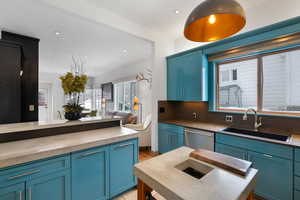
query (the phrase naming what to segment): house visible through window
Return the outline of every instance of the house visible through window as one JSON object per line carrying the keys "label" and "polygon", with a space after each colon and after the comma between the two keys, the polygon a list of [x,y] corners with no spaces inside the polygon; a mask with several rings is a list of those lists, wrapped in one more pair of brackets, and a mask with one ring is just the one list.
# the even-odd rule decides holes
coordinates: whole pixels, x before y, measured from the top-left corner
{"label": "house visible through window", "polygon": [[123,82],[114,84],[114,109],[115,111],[128,112],[132,112],[133,110],[133,100],[136,95],[136,81],[126,81],[128,82]]}
{"label": "house visible through window", "polygon": [[300,50],[294,49],[281,51],[270,54],[263,54],[246,59],[223,63],[219,63],[217,67],[218,78],[217,85],[216,105],[218,110],[245,110],[248,108],[254,108],[263,113],[271,113],[300,114],[300,64],[299,60],[300,56]]}

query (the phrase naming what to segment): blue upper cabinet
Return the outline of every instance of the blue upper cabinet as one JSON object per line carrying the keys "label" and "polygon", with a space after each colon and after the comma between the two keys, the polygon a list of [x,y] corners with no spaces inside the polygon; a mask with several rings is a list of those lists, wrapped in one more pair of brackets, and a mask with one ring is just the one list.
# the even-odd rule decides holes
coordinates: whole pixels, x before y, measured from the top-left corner
{"label": "blue upper cabinet", "polygon": [[168,76],[167,81],[167,96],[168,100],[175,101],[182,101],[183,99],[183,69],[180,64],[180,59],[178,58],[173,58],[168,60],[167,75]]}
{"label": "blue upper cabinet", "polygon": [[138,162],[138,143],[137,139],[130,140],[110,145],[110,159],[109,163],[110,169],[110,179],[109,183],[110,187],[110,198],[114,197],[127,190],[130,188],[135,186],[137,182],[136,178],[133,173],[133,168],[134,164]]}
{"label": "blue upper cabinet", "polygon": [[24,198],[25,192],[25,182],[21,183],[7,186],[5,187],[1,187],[0,192],[0,199],[3,200],[22,200],[26,198]]}
{"label": "blue upper cabinet", "polygon": [[72,154],[72,193],[73,195],[72,200],[80,200],[84,199],[93,200],[103,200],[108,199],[109,195],[108,185],[109,177],[109,161],[108,157],[109,151],[109,147],[103,147],[95,148],[79,152]]}
{"label": "blue upper cabinet", "polygon": [[167,96],[168,100],[175,101],[208,101],[207,93],[208,89],[207,83],[208,69],[208,63],[206,57],[202,53],[202,51],[195,51],[183,55],[179,55],[174,57],[169,57],[167,60]]}

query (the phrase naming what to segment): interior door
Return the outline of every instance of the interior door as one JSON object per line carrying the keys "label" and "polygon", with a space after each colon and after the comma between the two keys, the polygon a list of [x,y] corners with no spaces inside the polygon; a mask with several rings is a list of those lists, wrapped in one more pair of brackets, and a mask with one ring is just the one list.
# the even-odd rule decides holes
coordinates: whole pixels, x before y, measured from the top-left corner
{"label": "interior door", "polygon": [[52,119],[53,112],[52,111],[52,99],[51,88],[51,84],[47,84],[41,83],[39,86],[39,94],[38,92],[39,97],[38,101],[39,105],[39,121],[48,121]]}
{"label": "interior door", "polygon": [[0,92],[1,96],[0,101],[0,123],[14,123],[21,122],[21,78],[20,74],[21,70],[21,50],[19,46],[13,45],[8,43],[0,42],[0,67],[1,71],[0,76]]}

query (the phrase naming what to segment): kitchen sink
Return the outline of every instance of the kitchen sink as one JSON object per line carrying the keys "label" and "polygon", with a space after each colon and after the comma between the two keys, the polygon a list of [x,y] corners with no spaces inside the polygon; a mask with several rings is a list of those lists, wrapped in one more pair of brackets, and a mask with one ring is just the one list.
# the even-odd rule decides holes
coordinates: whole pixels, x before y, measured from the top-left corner
{"label": "kitchen sink", "polygon": [[247,130],[232,128],[227,128],[222,131],[228,132],[240,134],[253,136],[258,137],[270,139],[274,140],[283,141],[287,141],[289,137],[284,135],[273,134],[271,133],[267,133],[256,131]]}

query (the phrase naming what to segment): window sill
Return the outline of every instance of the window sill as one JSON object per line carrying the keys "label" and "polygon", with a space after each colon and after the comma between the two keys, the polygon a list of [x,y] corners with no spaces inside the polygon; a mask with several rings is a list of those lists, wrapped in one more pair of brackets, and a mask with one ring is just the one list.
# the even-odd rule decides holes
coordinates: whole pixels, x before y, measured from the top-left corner
{"label": "window sill", "polygon": [[[275,114],[260,113],[256,114],[259,116],[272,117],[280,117],[291,118],[300,119],[300,115],[298,116],[294,115],[280,114],[281,113]],[[209,112],[217,113],[221,113],[236,114],[243,114],[246,112],[238,111],[234,111],[218,110],[209,110]],[[253,113],[248,113],[249,115],[253,115]]]}

